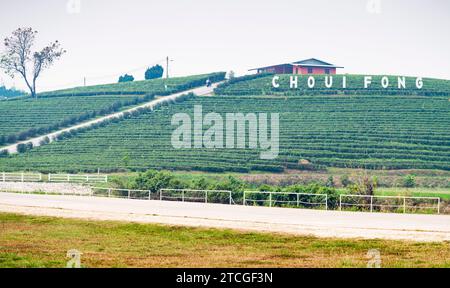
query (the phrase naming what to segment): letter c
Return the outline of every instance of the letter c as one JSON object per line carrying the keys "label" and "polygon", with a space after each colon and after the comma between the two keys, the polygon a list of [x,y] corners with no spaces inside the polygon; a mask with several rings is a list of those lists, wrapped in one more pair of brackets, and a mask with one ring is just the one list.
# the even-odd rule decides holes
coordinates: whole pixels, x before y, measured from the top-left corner
{"label": "letter c", "polygon": [[279,82],[278,84],[279,76],[274,76],[272,80],[272,84],[273,88],[279,88],[280,86]]}

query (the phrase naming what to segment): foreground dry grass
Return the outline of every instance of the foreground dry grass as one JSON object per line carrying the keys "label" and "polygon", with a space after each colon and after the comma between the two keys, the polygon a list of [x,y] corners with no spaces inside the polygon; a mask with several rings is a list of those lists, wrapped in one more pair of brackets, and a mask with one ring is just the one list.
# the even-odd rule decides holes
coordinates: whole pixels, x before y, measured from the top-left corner
{"label": "foreground dry grass", "polygon": [[74,220],[45,217],[34,217],[0,213],[0,267],[64,267],[67,261],[66,252],[70,249],[76,249],[82,252],[82,266],[87,267],[365,267],[367,262],[366,254],[369,249],[380,249],[383,267],[450,267],[450,243],[421,243],[379,240],[359,240],[325,239],[318,238],[212,229],[202,229],[144,224]]}

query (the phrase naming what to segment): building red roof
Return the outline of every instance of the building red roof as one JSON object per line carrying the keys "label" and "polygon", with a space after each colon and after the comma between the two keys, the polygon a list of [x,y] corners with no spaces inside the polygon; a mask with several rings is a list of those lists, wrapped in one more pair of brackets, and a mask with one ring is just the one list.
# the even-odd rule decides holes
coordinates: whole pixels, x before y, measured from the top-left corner
{"label": "building red roof", "polygon": [[249,71],[264,69],[272,67],[285,65],[294,66],[314,67],[329,68],[345,68],[343,67],[334,65],[315,58],[312,58],[304,60],[289,63],[285,63],[273,65],[262,67],[250,69]]}

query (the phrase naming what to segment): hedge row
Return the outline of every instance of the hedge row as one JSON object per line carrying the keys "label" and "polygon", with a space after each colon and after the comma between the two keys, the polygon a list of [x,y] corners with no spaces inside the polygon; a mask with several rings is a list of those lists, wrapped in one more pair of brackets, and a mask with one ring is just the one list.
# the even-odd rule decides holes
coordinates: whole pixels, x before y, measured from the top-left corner
{"label": "hedge row", "polygon": [[[112,123],[117,123],[126,119],[129,119],[148,112],[163,106],[167,106],[170,102],[160,102],[160,103],[152,108],[139,108],[130,112],[125,112],[121,115],[117,117],[106,119],[103,121],[92,124],[88,126],[65,131],[50,139],[47,137],[39,144],[43,145],[51,142],[51,140],[56,141],[60,141],[74,137],[79,134],[84,132],[106,126]],[[17,144],[17,153],[24,153],[32,149],[33,149],[33,145],[31,142],[24,144]],[[181,96],[171,102],[181,102],[194,97],[194,94],[190,93]],[[5,157],[9,155],[8,150],[0,151],[0,157]]]}
{"label": "hedge row", "polygon": [[[212,82],[218,82],[225,79],[225,72],[219,72],[221,73],[216,73],[191,81],[187,83],[178,85],[176,88],[169,91],[149,93],[142,97],[136,97],[131,100],[114,102],[111,106],[93,111],[84,113],[78,116],[74,116],[67,119],[64,119],[59,122],[49,125],[33,128],[23,131],[7,135],[0,136],[0,146],[15,143],[19,141],[23,141],[30,138],[56,131],[62,128],[66,128],[99,116],[102,116],[117,112],[122,108],[128,106],[137,105],[141,103],[147,102],[153,99],[157,96],[166,96],[175,93],[187,90],[204,85],[208,78]],[[81,93],[76,96],[94,96],[89,93]],[[107,95],[104,93],[111,94],[108,92],[99,92],[99,95]],[[50,97],[57,97],[56,94]]]}

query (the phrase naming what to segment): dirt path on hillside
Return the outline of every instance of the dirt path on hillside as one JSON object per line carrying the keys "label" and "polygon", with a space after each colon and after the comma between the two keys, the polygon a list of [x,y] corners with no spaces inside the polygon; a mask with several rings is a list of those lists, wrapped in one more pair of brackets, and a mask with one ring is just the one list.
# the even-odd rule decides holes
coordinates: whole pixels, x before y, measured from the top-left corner
{"label": "dirt path on hillside", "polygon": [[47,136],[50,140],[51,143],[55,137],[56,137],[62,133],[81,128],[91,126],[92,124],[104,122],[106,120],[123,116],[127,112],[132,112],[137,110],[141,108],[152,108],[159,104],[163,102],[170,102],[175,100],[185,94],[193,93],[199,96],[207,95],[211,95],[215,89],[221,82],[213,84],[209,87],[204,86],[192,89],[162,97],[155,99],[151,101],[129,109],[111,114],[92,120],[79,124],[66,128],[47,134],[43,135],[23,141],[4,147],[0,147],[0,151],[7,150],[9,154],[13,154],[17,153],[17,144],[33,143],[33,147],[41,146],[41,143]]}

